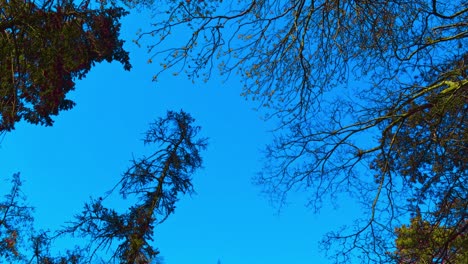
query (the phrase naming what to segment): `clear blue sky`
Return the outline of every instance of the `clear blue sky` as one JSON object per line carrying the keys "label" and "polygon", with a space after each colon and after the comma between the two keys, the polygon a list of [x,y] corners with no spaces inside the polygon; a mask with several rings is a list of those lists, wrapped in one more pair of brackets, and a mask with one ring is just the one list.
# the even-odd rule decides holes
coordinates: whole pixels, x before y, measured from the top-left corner
{"label": "clear blue sky", "polygon": [[[125,72],[121,65],[104,63],[96,66],[85,79],[77,83],[76,91],[70,94],[77,104],[75,108],[58,116],[53,127],[43,127],[20,123],[13,132],[6,135],[0,146],[0,178],[4,179],[19,171],[25,183],[23,189],[30,205],[35,207],[36,225],[38,229],[56,229],[81,211],[83,205],[91,196],[98,197],[113,186],[127,167],[132,156],[138,157],[148,151],[141,140],[149,122],[165,115],[166,111],[183,109],[191,114],[202,128],[202,135],[209,138],[209,145],[204,157],[204,168],[193,177],[197,195],[184,197],[179,203],[174,215],[156,229],[155,242],[167,264],[215,264],[219,258],[222,264],[283,264],[328,263],[318,249],[318,242],[324,234],[352,221],[356,209],[345,204],[335,211],[325,208],[320,215],[315,215],[303,206],[305,194],[298,194],[290,200],[291,204],[278,213],[260,193],[260,188],[252,185],[251,179],[261,168],[261,149],[272,138],[268,132],[269,124],[261,120],[261,113],[251,110],[255,105],[239,96],[242,85],[234,75],[226,84],[215,76],[208,84],[198,81],[195,85],[183,75],[175,77],[170,74],[163,75],[157,83],[150,82],[156,69],[154,65],[146,64],[148,54],[127,40],[126,48],[130,50],[133,67],[132,72]],[[135,31],[149,21],[142,19],[142,14],[135,14],[123,19],[123,39],[130,40],[136,36]],[[116,203],[117,208],[125,205]]]}

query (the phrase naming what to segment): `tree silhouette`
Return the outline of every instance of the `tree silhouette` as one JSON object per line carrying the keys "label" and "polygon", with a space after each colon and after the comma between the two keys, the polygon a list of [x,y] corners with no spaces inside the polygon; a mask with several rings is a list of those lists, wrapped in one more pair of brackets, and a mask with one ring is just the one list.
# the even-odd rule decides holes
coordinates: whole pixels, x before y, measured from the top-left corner
{"label": "tree silhouette", "polygon": [[17,122],[23,119],[31,123],[50,126],[53,122],[52,117],[63,110],[69,110],[74,106],[74,102],[66,98],[66,94],[75,88],[74,80],[84,78],[94,64],[103,61],[120,61],[126,70],[130,69],[128,53],[122,49],[123,41],[119,39],[120,18],[127,14],[122,8],[103,6],[99,9],[92,9],[88,8],[89,1],[83,1],[79,6],[70,1],[0,0],[0,133],[12,130]]}
{"label": "tree silhouette", "polygon": [[12,186],[10,192],[4,196],[3,201],[0,201],[0,258],[2,258],[9,262],[18,261],[24,257],[19,250],[24,249],[26,240],[25,237],[29,235],[28,231],[31,227],[33,220],[31,214],[32,208],[26,205],[24,201],[24,196],[21,190],[21,182],[19,173],[15,173],[12,177],[11,184]]}
{"label": "tree silhouette", "polygon": [[178,112],[169,111],[166,117],[159,119],[151,125],[144,140],[145,144],[155,145],[158,149],[149,156],[133,161],[131,166],[123,175],[116,187],[123,198],[132,197],[138,202],[123,213],[119,213],[113,209],[107,208],[103,205],[104,199],[96,199],[86,204],[82,213],[76,217],[75,223],[63,232],[68,233],[76,233],[89,238],[90,243],[86,251],[91,252],[87,258],[90,263],[98,250],[110,248],[115,242],[119,241],[111,257],[122,263],[133,263],[138,264],[160,262],[157,256],[160,252],[152,246],[154,228],[165,220],[173,213],[180,194],[193,194],[192,174],[203,165],[200,153],[206,146],[206,139],[198,139],[199,127],[193,125],[194,119],[188,114],[182,111]]}
{"label": "tree silhouette", "polygon": [[[0,204],[0,260],[18,263],[59,264],[74,263],[74,264],[103,262],[107,255],[109,262],[140,264],[147,263],[164,263],[153,243],[154,229],[173,214],[181,194],[193,194],[192,176],[202,165],[201,151],[207,146],[206,139],[198,137],[200,127],[194,125],[194,119],[184,111],[176,112],[168,111],[167,116],[152,123],[144,139],[144,143],[157,148],[152,154],[133,161],[116,186],[103,197],[93,199],[84,205],[83,211],[65,228],[53,234],[49,232],[37,232],[33,229],[32,208],[24,205],[19,174],[13,176],[11,191]],[[57,257],[49,252],[56,238],[76,235],[85,238],[89,243],[84,247],[78,247],[69,250]],[[118,189],[122,198],[130,198],[136,203],[123,213],[104,206],[106,198]],[[106,252],[111,252],[110,257]]]}
{"label": "tree silhouette", "polygon": [[[232,72],[239,74],[244,84],[243,95],[258,102],[260,107],[264,107],[269,118],[279,121],[275,140],[266,148],[266,166],[255,180],[281,206],[291,191],[306,190],[310,195],[307,204],[315,210],[341,193],[348,193],[357,199],[366,213],[355,226],[325,236],[323,246],[337,262],[349,262],[354,252],[366,262],[380,263],[393,260],[391,252],[398,248],[393,242],[400,233],[395,231],[420,208],[421,217],[432,225],[460,231],[466,239],[466,213],[453,213],[450,209],[453,204],[466,209],[467,153],[468,52],[467,48],[468,26],[468,7],[466,1],[443,1],[427,0],[405,1],[339,1],[331,0],[309,1],[256,0],[234,3],[223,1],[164,1],[165,5],[156,5],[149,1],[126,1],[132,5],[149,7],[157,15],[152,29],[140,34],[140,40],[154,41],[149,47],[150,61],[160,61],[160,66],[155,75],[155,81],[165,71],[183,72],[190,78],[208,80],[216,68],[228,78]],[[180,45],[160,49],[171,38],[177,38]],[[191,30],[189,35],[177,35],[181,28]]]}

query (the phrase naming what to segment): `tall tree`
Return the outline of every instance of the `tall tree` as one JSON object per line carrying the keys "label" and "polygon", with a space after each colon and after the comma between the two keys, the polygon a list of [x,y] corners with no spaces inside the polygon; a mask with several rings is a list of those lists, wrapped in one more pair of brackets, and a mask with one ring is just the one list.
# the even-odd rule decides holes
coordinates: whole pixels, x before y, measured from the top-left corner
{"label": "tall tree", "polygon": [[89,71],[94,64],[103,61],[120,61],[126,70],[130,69],[128,53],[122,49],[123,41],[119,39],[120,18],[127,13],[121,8],[101,6],[97,9],[89,8],[89,1],[83,1],[80,5],[76,5],[74,1],[36,0],[0,0],[0,133],[12,130],[17,122],[23,119],[33,124],[52,125],[52,116],[56,115],[63,110],[68,110],[74,106],[74,102],[66,98],[67,93],[75,88],[74,80],[83,78]]}
{"label": "tall tree", "polygon": [[206,146],[206,139],[198,137],[200,127],[193,125],[194,119],[188,114],[182,111],[178,112],[169,111],[166,117],[159,119],[151,125],[144,140],[145,144],[151,144],[157,147],[152,155],[133,161],[129,169],[123,174],[122,178],[115,188],[119,188],[123,198],[131,197],[138,202],[122,214],[103,205],[104,199],[100,198],[86,204],[82,214],[78,215],[74,224],[63,232],[68,233],[76,233],[89,238],[90,243],[86,251],[90,253],[86,261],[92,263],[97,251],[101,249],[107,249],[118,243],[111,258],[121,263],[137,264],[152,263],[161,263],[157,257],[159,252],[152,244],[154,228],[168,218],[174,211],[180,195],[193,193],[192,174],[203,165],[200,153]]}
{"label": "tall tree", "polygon": [[[466,242],[467,174],[468,42],[468,3],[462,0],[449,1],[423,0],[408,1],[328,0],[305,1],[263,0],[241,1],[234,3],[219,0],[191,1],[164,1],[165,5],[151,1],[124,1],[131,6],[147,6],[157,14],[152,29],[140,35],[140,39],[154,42],[149,47],[150,61],[161,61],[154,80],[166,71],[185,72],[189,78],[209,79],[216,65],[222,74],[238,73],[244,82],[243,94],[267,109],[268,116],[279,121],[276,138],[267,148],[267,163],[257,181],[281,205],[291,190],[306,190],[310,193],[309,206],[318,210],[326,199],[341,193],[349,193],[361,203],[366,214],[353,228],[328,234],[323,244],[336,262],[348,262],[354,252],[366,262],[382,262],[395,260],[391,253],[398,248],[393,241],[404,233],[394,231],[417,212],[431,225],[461,232],[461,236]],[[158,48],[175,37],[180,46]]]}
{"label": "tall tree", "polygon": [[[194,119],[184,111],[176,112],[168,111],[167,116],[152,123],[144,139],[144,143],[157,147],[151,155],[133,161],[116,186],[104,196],[85,204],[83,211],[70,226],[52,235],[48,232],[35,232],[33,228],[32,208],[25,205],[24,197],[20,189],[21,183],[18,173],[13,176],[11,192],[5,196],[4,201],[0,201],[0,261],[20,263],[55,264],[74,264],[95,263],[103,259],[110,253],[109,262],[140,264],[163,263],[158,251],[152,243],[155,227],[166,220],[174,211],[181,194],[193,194],[192,176],[202,165],[201,151],[207,146],[206,139],[199,137],[200,127],[194,125]],[[83,248],[77,247],[58,256],[51,254],[50,250],[56,238],[65,236],[70,234],[85,237],[89,243]],[[122,198],[129,198],[136,203],[123,212],[117,209],[108,208],[104,206],[107,197],[118,189]]]}

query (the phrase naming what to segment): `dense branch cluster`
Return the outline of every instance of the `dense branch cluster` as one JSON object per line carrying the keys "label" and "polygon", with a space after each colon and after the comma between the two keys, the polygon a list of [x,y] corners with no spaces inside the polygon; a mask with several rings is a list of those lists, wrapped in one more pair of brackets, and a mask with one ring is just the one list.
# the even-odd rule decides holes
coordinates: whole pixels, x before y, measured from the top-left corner
{"label": "dense branch cluster", "polygon": [[[267,147],[265,168],[255,180],[281,206],[291,191],[304,190],[310,194],[306,204],[317,210],[330,198],[346,193],[352,195],[362,206],[364,214],[352,227],[329,233],[322,244],[336,263],[349,262],[358,257],[365,263],[466,262],[468,223],[467,159],[468,155],[468,4],[462,0],[447,1],[425,0],[406,1],[396,0],[375,1],[367,0],[257,0],[232,2],[219,0],[181,1],[123,0],[128,7],[150,8],[155,16],[151,29],[140,34],[137,43],[149,43],[150,62],[157,61],[161,64],[153,79],[170,70],[176,75],[183,71],[190,79],[209,79],[216,67],[227,78],[233,73],[240,75],[244,83],[242,94],[265,108],[268,117],[278,123],[274,141]],[[118,37],[120,25],[118,21],[125,13],[121,8],[88,9],[88,1],[77,6],[69,2],[44,1],[39,6],[35,1],[3,0],[0,7],[0,132],[12,130],[21,119],[37,124],[52,125],[51,116],[74,105],[65,95],[74,88],[73,80],[84,76],[96,62],[118,60],[129,70],[128,55]],[[125,263],[149,263],[159,252],[150,244],[155,226],[173,213],[179,194],[193,192],[190,175],[202,164],[199,152],[206,144],[204,140],[194,140],[199,128],[191,126],[193,119],[185,113],[169,112],[167,117],[157,121],[146,135],[145,143],[157,144],[160,148],[150,156],[134,161],[118,185],[122,197],[135,197],[139,202],[123,213],[105,207],[103,200],[92,200],[77,218],[77,223],[65,231],[91,238],[89,262],[98,250],[116,246],[113,257]],[[16,257],[15,242],[18,234],[6,224],[10,221],[7,214],[0,221],[0,249],[11,258]],[[35,238],[37,252],[47,245],[40,235]],[[164,46],[173,38],[179,46]],[[71,251],[66,259],[77,258],[77,254]],[[13,202],[0,208],[17,208]]]}
{"label": "dense branch cluster", "polygon": [[[354,228],[331,233],[325,239],[323,245],[335,257],[336,262],[350,261],[353,251],[367,262],[382,262],[394,260],[394,251],[403,249],[394,242],[399,234],[396,230],[410,218],[418,215],[438,229],[457,230],[457,236],[466,237],[467,213],[467,165],[468,49],[468,6],[466,1],[444,1],[426,0],[408,1],[390,0],[386,1],[328,0],[308,1],[254,0],[235,3],[219,1],[166,1],[166,7],[152,7],[160,15],[150,31],[141,34],[140,41],[154,41],[149,46],[152,61],[161,60],[161,70],[155,74],[155,79],[165,71],[184,72],[191,78],[209,78],[217,65],[222,74],[238,73],[244,82],[243,96],[259,101],[260,106],[266,107],[268,115],[279,122],[276,138],[267,148],[267,164],[256,180],[281,205],[292,190],[306,190],[310,195],[308,204],[318,210],[327,197],[333,197],[343,192],[350,193],[361,203],[366,214]],[[174,36],[187,38],[183,45],[162,49],[164,43]],[[449,259],[453,248],[445,247],[445,251],[438,255],[444,261]],[[437,237],[427,234],[426,239]]]}
{"label": "dense branch cluster", "polygon": [[126,70],[130,69],[128,53],[122,49],[123,41],[119,39],[120,24],[119,19],[127,13],[123,9],[115,7],[94,10],[87,8],[85,1],[80,7],[69,1],[43,1],[1,0],[0,5],[0,132],[12,130],[17,122],[23,119],[34,124],[51,125],[53,121],[51,116],[58,115],[59,111],[68,110],[73,107],[74,102],[66,98],[66,94],[75,88],[74,80],[83,78],[95,63],[103,61],[120,61]]}

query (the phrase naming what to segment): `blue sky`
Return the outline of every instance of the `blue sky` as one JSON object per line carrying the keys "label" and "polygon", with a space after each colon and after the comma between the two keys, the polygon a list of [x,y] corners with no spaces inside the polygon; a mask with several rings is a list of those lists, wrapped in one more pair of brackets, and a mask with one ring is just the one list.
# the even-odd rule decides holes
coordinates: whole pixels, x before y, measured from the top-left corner
{"label": "blue sky", "polygon": [[[218,259],[224,264],[280,264],[327,263],[318,249],[318,242],[325,233],[351,221],[356,214],[356,208],[346,203],[336,210],[326,208],[317,216],[303,206],[305,194],[296,194],[280,213],[260,193],[260,188],[252,184],[252,178],[261,168],[261,149],[271,138],[271,124],[261,120],[261,112],[253,111],[255,105],[241,97],[241,82],[233,75],[226,83],[216,76],[206,84],[200,80],[194,84],[183,75],[175,77],[170,74],[163,75],[157,83],[151,82],[156,67],[146,63],[148,56],[144,50],[127,41],[126,48],[130,50],[133,67],[132,72],[124,72],[122,65],[104,63],[96,66],[85,79],[77,83],[76,91],[69,94],[77,104],[75,108],[58,116],[53,127],[43,127],[20,123],[13,132],[6,135],[0,146],[0,176],[3,180],[16,172],[21,172],[28,203],[34,207],[37,229],[56,229],[81,211],[83,204],[91,197],[97,197],[113,187],[127,167],[132,156],[138,157],[149,151],[142,143],[143,134],[152,120],[164,116],[167,110],[184,110],[192,115],[202,128],[202,135],[209,138],[208,150],[203,154],[204,168],[193,175],[196,195],[184,197],[179,203],[174,215],[156,229],[155,242],[167,264],[216,264]],[[123,38],[129,40],[135,37],[135,33],[144,22],[141,14],[133,14],[123,20]],[[124,208],[124,204],[114,202],[113,206]]]}

